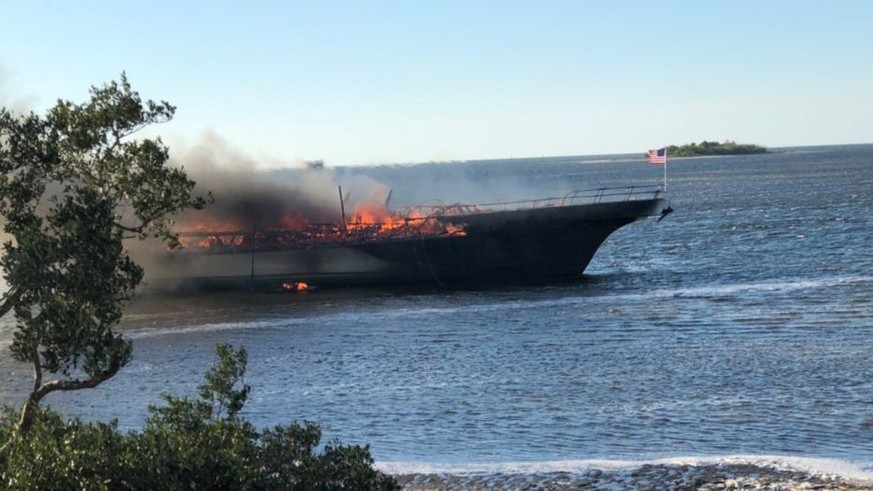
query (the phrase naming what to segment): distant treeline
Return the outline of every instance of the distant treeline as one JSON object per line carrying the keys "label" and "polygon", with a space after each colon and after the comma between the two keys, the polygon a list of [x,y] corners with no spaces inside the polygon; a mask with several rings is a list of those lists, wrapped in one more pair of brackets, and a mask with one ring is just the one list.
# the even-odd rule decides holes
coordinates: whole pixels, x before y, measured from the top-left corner
{"label": "distant treeline", "polygon": [[704,156],[709,155],[732,155],[753,154],[768,153],[767,148],[753,144],[740,144],[730,140],[722,142],[708,141],[705,140],[699,143],[692,143],[679,146],[675,145],[668,145],[667,150],[667,156],[676,157]]}

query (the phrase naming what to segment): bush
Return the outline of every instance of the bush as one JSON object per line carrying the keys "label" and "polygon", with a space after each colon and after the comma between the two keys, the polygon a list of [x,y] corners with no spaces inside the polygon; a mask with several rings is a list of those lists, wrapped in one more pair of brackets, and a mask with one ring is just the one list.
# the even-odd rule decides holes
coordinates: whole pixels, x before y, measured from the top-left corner
{"label": "bush", "polygon": [[317,490],[348,489],[400,489],[394,479],[374,469],[368,446],[344,446],[336,441],[327,443],[319,450],[322,430],[312,422],[279,426],[259,432],[251,423],[238,416],[250,389],[241,382],[246,362],[246,350],[220,345],[215,348],[220,360],[206,375],[197,399],[167,396],[163,407],[149,407],[150,414],[142,431],[120,432],[116,423],[86,423],[76,419],[65,420],[51,410],[39,409],[28,432],[22,435],[16,428],[16,413],[7,408],[0,417],[0,441],[6,443],[6,456],[0,462],[0,486],[15,489],[281,489]]}

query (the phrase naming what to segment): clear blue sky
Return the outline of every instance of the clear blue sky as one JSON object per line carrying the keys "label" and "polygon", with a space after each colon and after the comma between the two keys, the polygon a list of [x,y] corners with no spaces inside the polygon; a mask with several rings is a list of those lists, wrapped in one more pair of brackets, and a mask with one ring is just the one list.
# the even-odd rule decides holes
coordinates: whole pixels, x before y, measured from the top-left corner
{"label": "clear blue sky", "polygon": [[661,144],[730,139],[773,146],[873,142],[873,0],[609,1],[262,1],[228,2],[163,1],[33,1],[3,2],[0,35],[0,103],[41,111],[59,98],[84,101],[89,86],[114,79],[125,69],[134,88],[146,97],[166,100],[178,106],[177,119],[159,130],[171,145],[194,145],[212,131],[231,147],[267,165],[319,158],[331,165],[556,155],[638,152]]}

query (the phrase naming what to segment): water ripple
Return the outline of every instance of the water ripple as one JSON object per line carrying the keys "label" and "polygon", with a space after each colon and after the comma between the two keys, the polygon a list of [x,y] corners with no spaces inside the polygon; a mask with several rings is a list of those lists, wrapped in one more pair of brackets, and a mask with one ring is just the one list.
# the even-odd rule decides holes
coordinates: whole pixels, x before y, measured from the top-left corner
{"label": "water ripple", "polygon": [[[262,297],[228,295],[138,306],[123,326],[135,345],[134,361],[119,375],[93,392],[52,396],[49,402],[72,414],[97,419],[118,418],[122,427],[135,427],[143,421],[147,404],[160,402],[161,393],[194,394],[201,374],[212,362],[212,345],[220,341],[246,346],[251,356],[247,381],[253,388],[245,414],[260,426],[305,419],[321,422],[327,437],[369,444],[380,462],[441,463],[447,468],[487,463],[588,461],[592,459],[649,460],[685,455],[772,454],[842,459],[873,467],[873,359],[869,353],[873,335],[873,252],[868,245],[873,205],[873,146],[807,153],[671,162],[674,215],[660,223],[640,222],[620,230],[603,245],[585,277],[576,283],[483,291],[407,291],[395,289]],[[515,172],[555,176],[565,185],[587,187],[627,182],[634,165],[585,164],[582,169],[554,164],[550,174],[514,163]],[[14,402],[28,384],[27,371],[6,357],[0,357],[0,399]],[[0,325],[0,350],[9,339],[11,327]]]}

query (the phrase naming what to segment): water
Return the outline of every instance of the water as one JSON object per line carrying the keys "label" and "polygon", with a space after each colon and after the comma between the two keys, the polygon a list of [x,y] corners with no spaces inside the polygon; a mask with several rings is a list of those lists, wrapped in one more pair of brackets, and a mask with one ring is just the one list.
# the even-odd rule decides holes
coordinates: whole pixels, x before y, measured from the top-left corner
{"label": "water", "polygon": [[[245,346],[249,352],[248,382],[253,388],[245,415],[262,427],[302,419],[320,422],[327,437],[350,443],[369,443],[377,462],[455,466],[742,455],[777,455],[846,461],[873,471],[873,248],[870,241],[873,179],[873,146],[793,148],[767,155],[672,160],[669,165],[673,214],[659,224],[650,219],[621,229],[605,243],[580,282],[540,287],[465,291],[386,289],[311,292],[301,295],[229,295],[140,303],[124,323],[135,344],[135,358],[119,375],[96,390],[50,396],[49,402],[66,413],[99,420],[118,418],[122,428],[141,425],[148,403],[159,403],[161,394],[191,394],[213,358],[212,346],[219,341]],[[595,162],[581,158],[515,160],[342,171],[350,174],[366,172],[391,186],[400,205],[425,189],[443,187],[445,201],[467,198],[450,194],[480,191],[484,199],[517,198],[527,185],[535,198],[541,191],[660,182],[660,170],[631,155]],[[15,403],[28,385],[29,372],[5,353],[0,364],[0,402]],[[0,326],[0,343],[9,343],[10,326]]]}

